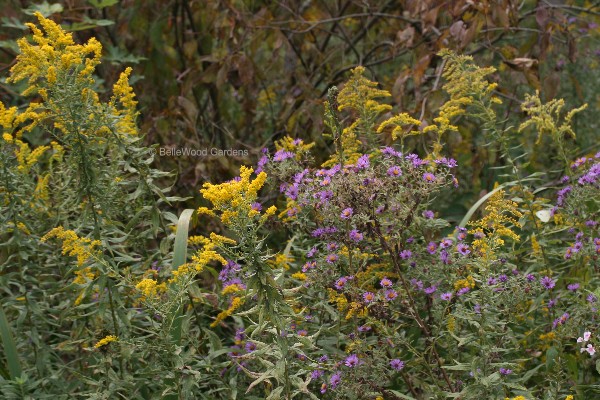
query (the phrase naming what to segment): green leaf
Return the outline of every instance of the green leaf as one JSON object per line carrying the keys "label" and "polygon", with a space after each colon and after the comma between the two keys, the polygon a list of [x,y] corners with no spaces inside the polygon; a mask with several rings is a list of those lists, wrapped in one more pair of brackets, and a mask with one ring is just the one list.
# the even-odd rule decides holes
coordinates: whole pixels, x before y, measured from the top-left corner
{"label": "green leaf", "polygon": [[88,3],[98,9],[102,9],[102,8],[111,6],[116,4],[120,1],[118,0],[88,0]]}
{"label": "green leaf", "polygon": [[21,377],[21,372],[22,372],[15,342],[11,332],[10,327],[2,305],[0,302],[0,337],[2,341],[7,361],[8,369],[13,380]]}
{"label": "green leaf", "polygon": [[551,370],[555,363],[555,361],[558,356],[558,350],[554,347],[550,347],[546,352],[546,364],[547,370]]}
{"label": "green leaf", "polygon": [[49,4],[46,0],[44,2],[38,5],[35,4],[30,6],[29,8],[23,10],[24,13],[28,15],[33,15],[36,11],[41,13],[45,18],[53,14],[62,12],[64,8],[61,4],[57,3],[53,4]]}
{"label": "green leaf", "polygon": [[600,375],[600,360],[599,358],[596,362],[596,370]]}

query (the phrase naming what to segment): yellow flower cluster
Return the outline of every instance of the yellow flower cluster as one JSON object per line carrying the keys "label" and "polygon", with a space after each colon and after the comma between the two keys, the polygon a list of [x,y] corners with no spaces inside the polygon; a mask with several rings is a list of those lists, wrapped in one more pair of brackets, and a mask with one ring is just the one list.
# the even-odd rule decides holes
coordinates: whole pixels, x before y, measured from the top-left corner
{"label": "yellow flower cluster", "polygon": [[[131,67],[127,67],[124,72],[121,73],[119,78],[113,87],[113,95],[109,105],[114,115],[120,117],[116,123],[117,131],[131,135],[137,134],[136,118],[138,114],[136,110],[137,103],[134,99],[135,95],[132,88],[129,84],[129,77],[132,71]],[[118,101],[120,103],[121,107],[116,106]]]}
{"label": "yellow flower cluster", "polygon": [[331,303],[335,303],[339,312],[345,312],[348,308],[348,301],[346,297],[342,294],[337,293],[334,289],[328,288],[328,301]]}
{"label": "yellow flower cluster", "polygon": [[[86,268],[79,269],[74,272],[76,276],[76,277],[73,281],[73,283],[82,285],[86,283],[95,279],[96,278],[96,274],[92,269],[91,267],[84,267]],[[78,304],[78,302],[75,303]]]}
{"label": "yellow flower cluster", "polygon": [[506,397],[505,400],[527,400],[524,396],[518,395],[520,396],[517,396],[511,399],[511,398]]}
{"label": "yellow flower cluster", "polygon": [[[330,159],[323,163],[323,167],[329,167],[333,165],[340,164],[348,165],[355,164],[361,155],[360,151],[361,143],[359,139],[361,135],[365,138],[368,144],[374,144],[369,142],[372,138],[371,135],[376,119],[380,114],[391,110],[391,106],[386,104],[379,103],[376,99],[381,98],[390,97],[391,95],[388,91],[377,89],[377,83],[369,80],[363,75],[365,71],[364,67],[357,67],[351,71],[352,75],[344,87],[339,93],[337,97],[339,111],[350,109],[358,114],[356,120],[349,126],[343,129],[337,145],[341,147],[344,159],[340,161],[338,153],[333,154]],[[329,103],[325,103],[326,109],[330,107]]]}
{"label": "yellow flower cluster", "polygon": [[454,284],[454,289],[458,291],[459,290],[463,288],[468,288],[472,289],[475,287],[475,283],[474,278],[470,275],[463,279],[457,280]]}
{"label": "yellow flower cluster", "polygon": [[372,118],[378,116],[380,113],[388,111],[392,108],[390,105],[381,104],[374,99],[380,98],[391,97],[391,94],[385,90],[381,90],[376,88],[378,84],[364,77],[365,68],[361,66],[355,68],[351,71],[352,75],[339,94],[337,99],[339,105],[337,110],[351,109],[358,111],[361,118]]}
{"label": "yellow flower cluster", "polygon": [[351,302],[349,305],[349,309],[345,317],[346,321],[352,318],[353,316],[357,316],[359,318],[364,318],[367,316],[368,312],[367,308],[362,305],[361,303],[355,302]]}
{"label": "yellow flower cluster", "polygon": [[48,146],[40,146],[32,150],[31,149],[28,144],[16,138],[14,141],[18,148],[14,151],[17,159],[18,165],[17,170],[25,174],[29,173],[33,165],[37,163],[42,155],[51,148]]}
{"label": "yellow flower cluster", "polygon": [[391,131],[392,140],[396,140],[399,136],[403,138],[405,136],[412,135],[421,133],[418,131],[410,131],[407,135],[404,131],[404,126],[413,125],[420,126],[421,121],[415,119],[411,117],[406,113],[401,113],[381,123],[377,129],[377,132],[380,133],[389,127],[394,127]]}
{"label": "yellow flower cluster", "polygon": [[308,153],[311,148],[315,146],[315,142],[306,144],[302,139],[294,139],[289,136],[282,137],[282,139],[275,141],[276,150],[283,150],[291,152],[296,154],[296,159],[301,160],[303,154]]}
{"label": "yellow flower cluster", "polygon": [[135,287],[139,291],[143,294],[143,299],[151,298],[157,298],[159,294],[166,292],[166,285],[163,281],[160,285],[156,280],[152,279],[145,278],[138,283]]}
{"label": "yellow flower cluster", "polygon": [[[18,113],[16,107],[8,109],[0,104],[0,124],[6,131],[3,135],[4,141],[11,141],[15,129],[14,137],[20,138],[24,132],[30,131],[42,121],[52,123],[54,127],[68,136],[73,134],[91,136],[96,139],[112,132],[129,135],[138,133],[135,123],[137,114],[133,91],[128,82],[131,71],[130,67],[124,71],[113,88],[114,95],[108,105],[101,104],[98,95],[93,89],[95,84],[93,74],[101,58],[102,46],[94,37],[82,45],[76,44],[71,33],[65,32],[58,24],[36,12],[39,27],[31,23],[26,24],[33,33],[33,42],[23,38],[18,41],[20,51],[7,82],[15,83],[27,79],[28,85],[22,94],[27,95],[37,93],[42,97],[43,103],[32,102],[24,112]],[[22,126],[26,121],[31,121],[28,125]]]}
{"label": "yellow flower cluster", "polygon": [[[226,225],[231,226],[239,222],[245,224],[248,217],[249,219],[259,215],[259,211],[252,208],[253,203],[257,200],[258,191],[263,187],[267,177],[266,173],[260,172],[254,180],[250,179],[253,169],[243,166],[240,169],[240,178],[220,184],[205,183],[200,191],[204,197],[212,203],[213,209],[211,210],[205,207],[198,208],[198,213],[203,214],[216,215],[216,210],[221,213],[220,217],[222,222]],[[275,214],[276,208],[270,207],[260,219],[262,222],[271,215]]]}
{"label": "yellow flower cluster", "polygon": [[234,297],[231,302],[231,304],[228,309],[223,311],[217,315],[216,319],[212,322],[210,326],[213,328],[215,327],[222,321],[226,318],[232,315],[243,303],[243,302],[242,298],[238,297]]}
{"label": "yellow flower cluster", "polygon": [[96,248],[101,246],[101,242],[97,240],[92,240],[88,238],[79,237],[73,230],[66,230],[62,227],[57,227],[48,232],[48,233],[40,239],[44,242],[52,238],[56,238],[62,240],[62,253],[77,257],[77,266],[83,266],[90,258],[97,257],[101,252]]}
{"label": "yellow flower cluster", "polygon": [[493,103],[502,103],[497,97],[491,95],[498,84],[488,82],[486,77],[496,71],[494,67],[481,68],[474,64],[472,57],[457,54],[449,50],[445,49],[438,54],[444,58],[446,64],[443,75],[447,82],[442,88],[451,96],[449,100],[440,107],[438,117],[434,118],[434,123],[424,128],[423,133],[432,132],[437,133],[439,143],[443,134],[448,131],[458,131],[457,126],[451,124],[451,120],[457,116],[464,114],[467,106],[473,105],[477,112],[487,114],[485,119],[495,119],[495,114],[491,107]]}
{"label": "yellow flower cluster", "polygon": [[[32,30],[34,44],[29,43],[25,38],[19,39],[18,43],[21,54],[17,56],[17,62],[11,69],[11,75],[7,81],[15,83],[27,78],[29,85],[22,94],[26,95],[37,92],[40,88],[51,87],[61,80],[59,75],[70,75],[76,72],[78,79],[89,80],[100,60],[102,47],[96,39],[92,38],[84,45],[76,45],[71,34],[66,32],[58,25],[51,20],[44,18],[41,13],[37,12],[35,14],[44,32],[32,23],[25,24]],[[39,79],[44,79],[48,84],[40,85]]]}
{"label": "yellow flower cluster", "polygon": [[201,236],[195,236],[191,238],[193,244],[201,244],[202,248],[197,251],[191,258],[191,262],[180,265],[177,270],[172,271],[173,277],[169,282],[172,283],[177,282],[185,276],[187,276],[192,273],[196,274],[202,271],[206,265],[214,261],[220,262],[224,266],[227,262],[215,249],[223,244],[237,244],[234,240],[225,237],[211,232],[209,238]]}
{"label": "yellow flower cluster", "polygon": [[109,343],[118,341],[118,337],[113,335],[108,335],[97,342],[94,346],[94,348],[98,348],[97,349],[101,347],[109,344]]}
{"label": "yellow flower cluster", "polygon": [[520,236],[508,226],[512,225],[520,228],[520,223],[516,220],[524,215],[517,209],[517,204],[510,200],[504,199],[505,193],[503,190],[499,190],[490,197],[485,208],[486,214],[479,220],[468,224],[474,227],[468,232],[474,234],[476,238],[473,242],[473,247],[485,256],[489,256],[493,253],[494,249],[504,244],[502,237],[506,237],[516,241],[520,241]]}
{"label": "yellow flower cluster", "polygon": [[575,114],[587,108],[587,104],[575,109],[569,111],[565,116],[562,123],[559,127],[559,119],[565,103],[563,99],[551,99],[547,104],[542,104],[538,90],[535,95],[526,94],[525,99],[520,108],[531,117],[519,126],[519,133],[530,126],[535,126],[538,132],[536,144],[540,143],[543,134],[547,133],[556,139],[555,140],[564,138],[568,135],[575,139],[576,135],[571,126],[572,119]]}
{"label": "yellow flower cluster", "polygon": [[278,253],[273,259],[267,261],[268,264],[272,266],[272,268],[277,269],[278,269],[282,268],[287,270],[290,268],[289,263],[293,262],[294,258],[291,256],[282,253]]}

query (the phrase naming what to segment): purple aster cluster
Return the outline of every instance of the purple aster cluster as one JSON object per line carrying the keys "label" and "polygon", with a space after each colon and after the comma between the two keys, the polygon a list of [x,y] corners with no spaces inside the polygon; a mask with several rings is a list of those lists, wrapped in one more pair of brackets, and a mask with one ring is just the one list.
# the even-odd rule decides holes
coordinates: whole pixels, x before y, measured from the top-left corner
{"label": "purple aster cluster", "polygon": [[235,262],[231,260],[227,260],[226,266],[225,264],[219,274],[218,279],[222,282],[223,288],[233,285],[238,285],[241,289],[246,289],[246,285],[240,280],[241,269],[240,265]]}

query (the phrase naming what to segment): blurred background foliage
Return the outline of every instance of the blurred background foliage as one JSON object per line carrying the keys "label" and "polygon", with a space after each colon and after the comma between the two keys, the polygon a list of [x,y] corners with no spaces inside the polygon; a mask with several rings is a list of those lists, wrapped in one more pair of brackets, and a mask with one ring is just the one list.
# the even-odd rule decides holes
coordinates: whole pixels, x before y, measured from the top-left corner
{"label": "blurred background foliage", "polygon": [[[134,67],[132,82],[140,104],[140,125],[147,144],[155,144],[162,148],[225,149],[248,150],[248,157],[156,157],[156,168],[178,172],[175,192],[184,196],[198,196],[197,190],[204,181],[221,181],[234,175],[239,164],[255,164],[262,147],[272,147],[274,141],[286,135],[317,142],[317,149],[332,145],[323,139],[322,104],[328,88],[344,81],[352,68],[363,64],[371,78],[392,92],[393,113],[404,111],[424,121],[431,121],[445,96],[441,88],[442,61],[435,53],[446,47],[474,56],[480,66],[496,66],[497,95],[503,100],[505,127],[517,126],[515,121],[524,117],[519,106],[525,94],[538,90],[543,101],[558,97],[566,99],[568,109],[588,102],[590,107],[575,118],[576,143],[569,143],[575,157],[598,149],[598,121],[595,116],[599,103],[600,1],[473,0],[308,0],[304,1],[174,0],[77,0],[47,1],[3,0],[0,35],[0,100],[7,105],[25,104],[5,79],[17,53],[15,39],[23,35],[32,13],[37,10],[74,32],[81,43],[94,35],[102,43],[104,60],[99,72],[100,91],[112,86],[125,66]],[[503,163],[494,144],[489,144],[477,126],[461,120],[459,130],[446,137],[446,153],[459,161],[462,192],[456,198],[446,200],[447,215],[460,219],[478,196],[493,187]],[[546,170],[554,178],[562,173],[547,142],[536,146],[534,131],[521,135],[518,151],[528,153],[529,171]],[[419,136],[407,143],[418,152],[431,137]],[[32,135],[27,140],[44,142],[49,139]]]}

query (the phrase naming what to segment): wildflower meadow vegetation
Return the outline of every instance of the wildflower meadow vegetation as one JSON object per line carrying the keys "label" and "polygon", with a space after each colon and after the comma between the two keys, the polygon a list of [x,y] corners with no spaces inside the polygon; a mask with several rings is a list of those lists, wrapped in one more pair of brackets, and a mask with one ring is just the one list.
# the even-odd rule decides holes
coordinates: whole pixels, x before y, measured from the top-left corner
{"label": "wildflower meadow vegetation", "polygon": [[[327,88],[315,109],[322,120],[319,144],[300,132],[264,144],[256,157],[235,167],[236,176],[175,188],[176,174],[157,165],[159,144],[148,144],[137,122],[144,106],[129,83],[136,67],[124,67],[112,85],[96,75],[103,66],[103,46],[93,35],[83,42],[49,16],[35,11],[18,46],[18,54],[4,80],[24,101],[20,106],[0,103],[0,349],[0,398],[9,399],[451,399],[567,400],[600,398],[599,258],[600,147],[579,148],[578,135],[593,135],[575,121],[598,105],[569,107],[559,96],[547,99],[529,87],[516,104],[511,96],[500,97],[497,68],[478,64],[469,54],[444,48],[432,55],[441,63],[435,83],[440,89],[435,112],[418,115],[392,101],[392,87],[376,81],[365,66],[348,69],[341,83]],[[469,154],[457,152],[451,143],[467,126],[495,157],[493,186],[477,195],[457,216],[454,200],[468,192]]]}

